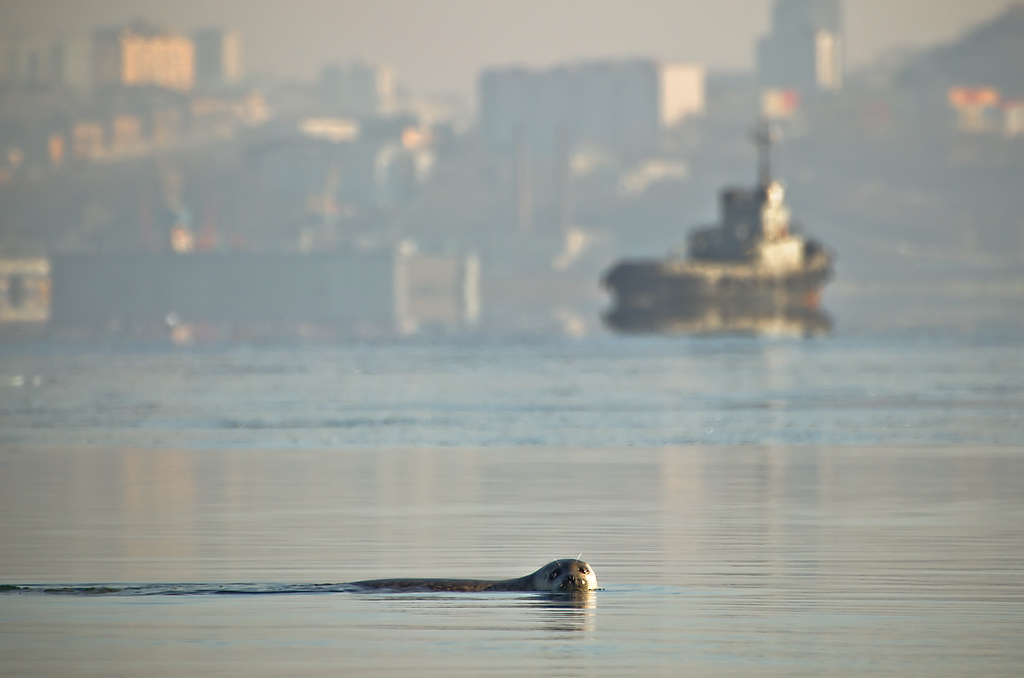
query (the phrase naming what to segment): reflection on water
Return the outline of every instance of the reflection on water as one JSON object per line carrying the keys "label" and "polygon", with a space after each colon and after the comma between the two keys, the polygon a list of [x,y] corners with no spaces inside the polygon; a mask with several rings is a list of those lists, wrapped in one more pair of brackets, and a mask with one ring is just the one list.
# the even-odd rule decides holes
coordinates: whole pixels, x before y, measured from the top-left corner
{"label": "reflection on water", "polygon": [[605,323],[612,329],[619,332],[634,333],[718,335],[731,335],[807,337],[828,334],[832,328],[832,321],[828,314],[816,307],[804,306],[745,305],[725,303],[695,303],[673,307],[672,312],[641,307],[615,307],[604,316]]}
{"label": "reflection on water", "polygon": [[546,628],[551,631],[568,632],[576,632],[593,631],[598,601],[598,593],[594,591],[588,591],[569,595],[541,595],[527,599],[527,605],[541,612],[539,618],[543,620]]}
{"label": "reflection on water", "polygon": [[[178,450],[3,446],[0,480],[0,583],[46,587],[103,584],[138,587],[154,595],[41,595],[8,591],[0,597],[0,662],[16,675],[183,675],[222,665],[230,675],[319,675],[347,673],[623,675],[629,673],[864,675],[1013,675],[1024,663],[1024,566],[1019,556],[1024,542],[1024,455],[1019,448],[966,446],[873,448],[723,447],[588,449],[551,448],[324,450]],[[604,588],[580,599],[534,594],[358,593],[324,583],[379,577],[516,577],[533,571],[551,558],[582,551]],[[247,587],[230,582],[278,582]]]}
{"label": "reflection on water", "polygon": [[0,584],[0,595],[17,596],[37,595],[83,597],[164,597],[306,595],[344,594],[368,596],[397,596],[411,605],[442,606],[448,603],[457,605],[464,596],[471,599],[462,601],[462,605],[475,605],[493,595],[511,607],[539,611],[537,618],[545,628],[553,631],[576,632],[592,629],[597,602],[597,592],[591,591],[567,594],[553,593],[520,593],[510,594],[411,592],[376,591],[345,584],[102,584],[80,585],[28,584]]}

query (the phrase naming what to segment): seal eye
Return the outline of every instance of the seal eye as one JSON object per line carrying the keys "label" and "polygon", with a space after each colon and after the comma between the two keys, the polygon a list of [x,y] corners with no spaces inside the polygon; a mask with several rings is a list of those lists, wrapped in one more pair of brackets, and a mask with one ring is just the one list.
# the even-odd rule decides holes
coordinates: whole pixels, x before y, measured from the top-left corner
{"label": "seal eye", "polygon": [[581,566],[580,568],[579,566],[579,572],[584,575],[588,574],[589,572],[588,568],[586,567]]}
{"label": "seal eye", "polygon": [[557,578],[560,574],[560,570],[558,569],[554,569],[549,576],[549,578],[553,580]]}

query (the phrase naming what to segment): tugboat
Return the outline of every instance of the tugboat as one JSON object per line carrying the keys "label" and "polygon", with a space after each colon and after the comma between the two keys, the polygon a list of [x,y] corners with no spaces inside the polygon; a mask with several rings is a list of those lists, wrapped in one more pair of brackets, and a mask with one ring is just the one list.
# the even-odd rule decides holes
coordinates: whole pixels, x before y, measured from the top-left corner
{"label": "tugboat", "polygon": [[626,260],[617,263],[603,276],[602,284],[613,295],[615,306],[604,318],[614,330],[641,332],[668,331],[692,332],[821,334],[831,329],[830,319],[818,309],[823,288],[833,275],[833,255],[817,241],[791,231],[790,214],[783,185],[772,177],[770,164],[771,130],[764,122],[752,134],[759,156],[759,184],[752,188],[729,187],[721,192],[722,223],[690,233],[687,258],[676,255],[661,259]]}

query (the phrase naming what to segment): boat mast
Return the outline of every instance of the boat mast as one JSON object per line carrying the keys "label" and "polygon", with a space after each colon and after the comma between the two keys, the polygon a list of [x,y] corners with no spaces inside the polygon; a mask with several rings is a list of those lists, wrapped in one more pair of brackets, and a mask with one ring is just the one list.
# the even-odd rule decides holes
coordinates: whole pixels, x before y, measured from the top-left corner
{"label": "boat mast", "polygon": [[767,187],[771,182],[771,160],[770,155],[773,136],[769,123],[766,119],[762,118],[752,132],[751,136],[754,143],[758,150],[759,180],[761,187]]}

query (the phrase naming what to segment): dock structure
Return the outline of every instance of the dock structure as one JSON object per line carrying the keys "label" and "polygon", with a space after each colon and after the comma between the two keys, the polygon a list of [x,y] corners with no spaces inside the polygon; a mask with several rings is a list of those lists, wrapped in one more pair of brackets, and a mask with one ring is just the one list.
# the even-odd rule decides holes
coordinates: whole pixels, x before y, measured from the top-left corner
{"label": "dock structure", "polygon": [[41,257],[24,257],[20,258],[0,258],[0,327],[13,327],[44,324],[49,320],[51,293],[50,264],[48,259]]}
{"label": "dock structure", "polygon": [[270,253],[248,252],[203,253],[63,254],[52,257],[52,298],[48,314],[53,327],[99,326],[222,325],[281,327],[304,325],[329,327],[358,334],[410,334],[425,328],[460,328],[474,326],[479,316],[479,266],[474,256],[418,254],[413,247],[401,245],[369,251]]}

